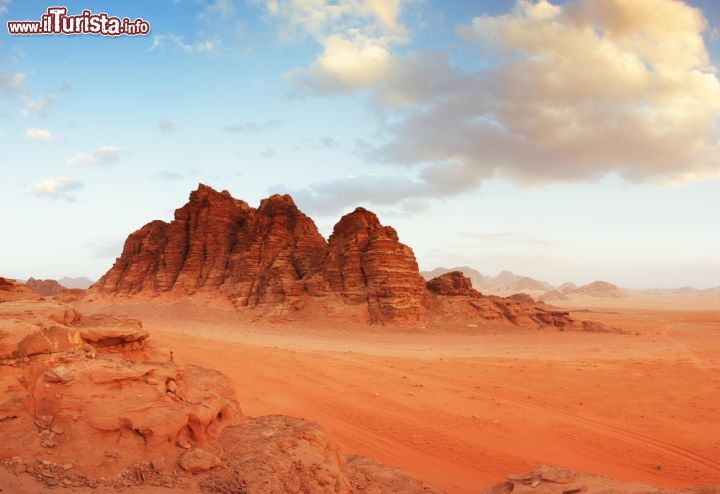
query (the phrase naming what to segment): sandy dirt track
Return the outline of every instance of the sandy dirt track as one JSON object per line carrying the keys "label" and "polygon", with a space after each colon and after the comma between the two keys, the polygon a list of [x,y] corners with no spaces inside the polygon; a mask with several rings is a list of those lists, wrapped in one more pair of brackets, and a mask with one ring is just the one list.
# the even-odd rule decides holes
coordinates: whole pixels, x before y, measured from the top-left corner
{"label": "sandy dirt track", "polygon": [[232,378],[244,412],[250,416],[281,413],[316,420],[333,432],[345,451],[371,456],[451,493],[468,493],[503,479],[503,475],[529,470],[544,462],[629,480],[639,480],[672,488],[720,481],[720,310],[683,311],[616,308],[574,314],[625,328],[628,334],[577,333],[541,331],[488,332],[478,335],[435,335],[374,331],[368,334],[344,331],[335,327],[296,329],[235,322],[226,311],[186,305],[108,304],[97,302],[80,307],[85,312],[117,312],[140,317],[157,341],[173,350],[176,360],[218,369]]}

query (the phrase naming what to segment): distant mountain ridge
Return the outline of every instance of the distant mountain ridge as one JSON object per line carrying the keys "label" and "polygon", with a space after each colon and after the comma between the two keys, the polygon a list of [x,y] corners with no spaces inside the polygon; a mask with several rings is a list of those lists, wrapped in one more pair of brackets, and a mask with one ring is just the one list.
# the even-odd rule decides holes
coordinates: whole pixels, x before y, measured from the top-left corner
{"label": "distant mountain ridge", "polygon": [[87,277],[64,277],[57,280],[58,282],[66,288],[75,289],[87,289],[95,282]]}
{"label": "distant mountain ridge", "polygon": [[472,280],[473,286],[476,290],[497,291],[545,291],[554,288],[549,283],[526,276],[519,275],[507,270],[501,271],[497,276],[493,277],[485,276],[478,271],[468,266],[450,268],[438,267],[431,271],[422,271],[421,274],[428,280],[447,273],[455,271],[459,271]]}
{"label": "distant mountain ridge", "polygon": [[508,292],[529,293],[541,300],[563,300],[572,295],[606,298],[620,298],[633,294],[720,297],[720,287],[701,289],[691,287],[669,288],[661,288],[642,290],[625,289],[611,283],[599,280],[579,286],[571,282],[565,282],[558,286],[554,286],[548,282],[517,274],[507,270],[502,271],[495,277],[483,275],[480,271],[468,266],[460,266],[451,268],[438,267],[430,271],[421,271],[421,275],[427,280],[455,271],[460,271],[472,281],[473,287],[477,290],[488,292]]}

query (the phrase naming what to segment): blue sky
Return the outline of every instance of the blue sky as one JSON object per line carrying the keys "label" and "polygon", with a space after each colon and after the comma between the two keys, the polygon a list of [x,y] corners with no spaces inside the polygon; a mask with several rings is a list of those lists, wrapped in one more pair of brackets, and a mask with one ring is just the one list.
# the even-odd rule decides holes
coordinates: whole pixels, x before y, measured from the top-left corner
{"label": "blue sky", "polygon": [[47,36],[8,36],[5,20],[38,19],[49,3],[0,0],[0,191],[3,209],[0,276],[23,277],[101,276],[116,258],[128,233],[156,218],[168,220],[199,181],[255,204],[272,192],[290,192],[326,235],[340,216],[359,204],[374,210],[415,250],[421,269],[468,264],[489,275],[507,269],[553,282],[607,280],[629,287],[720,286],[720,193],[717,118],[720,107],[720,85],[714,71],[720,60],[720,8],[712,1],[681,2],[665,0],[542,2],[463,2],[343,0],[174,0],[67,3],[70,14],[86,8],[149,21],[153,30],[147,37]]}

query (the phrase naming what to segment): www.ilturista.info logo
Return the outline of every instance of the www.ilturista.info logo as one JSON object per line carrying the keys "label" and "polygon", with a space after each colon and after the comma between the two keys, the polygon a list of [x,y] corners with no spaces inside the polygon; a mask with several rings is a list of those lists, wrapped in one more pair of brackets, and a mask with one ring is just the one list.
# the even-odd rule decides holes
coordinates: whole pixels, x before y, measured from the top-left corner
{"label": "www.ilturista.info logo", "polygon": [[67,7],[49,7],[39,21],[7,21],[9,35],[70,35],[87,34],[104,36],[141,35],[147,35],[150,31],[150,23],[141,18],[133,20],[111,16],[106,13],[93,13],[89,10],[83,10],[82,14],[69,16]]}

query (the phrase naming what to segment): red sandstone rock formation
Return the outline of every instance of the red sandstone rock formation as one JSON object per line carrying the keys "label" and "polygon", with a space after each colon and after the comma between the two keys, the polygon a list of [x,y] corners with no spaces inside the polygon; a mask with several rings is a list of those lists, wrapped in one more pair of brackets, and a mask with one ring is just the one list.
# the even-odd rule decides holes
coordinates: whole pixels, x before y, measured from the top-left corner
{"label": "red sandstone rock formation", "polygon": [[17,456],[29,460],[45,458],[50,450],[55,463],[72,465],[72,473],[87,475],[117,475],[136,461],[152,455],[163,455],[173,462],[182,449],[204,443],[227,420],[239,413],[231,384],[219,373],[193,366],[181,366],[170,361],[168,352],[146,341],[148,336],[137,320],[111,316],[84,317],[70,306],[53,301],[7,302],[0,309],[0,412],[0,433],[5,439],[0,447],[0,458]]}
{"label": "red sandstone rock formation", "polygon": [[295,306],[306,293],[317,296],[336,295],[347,304],[365,306],[372,322],[415,322],[420,317],[423,285],[412,250],[399,242],[396,231],[382,226],[375,215],[361,208],[345,216],[336,226],[329,243],[320,235],[313,221],[301,212],[288,195],[274,195],[266,199],[255,209],[223,192],[202,185],[190,195],[189,203],[175,212],[175,220],[170,223],[155,220],[134,233],[127,239],[121,256],[110,271],[93,286],[95,292],[126,295],[153,293],[193,294],[200,292],[223,293],[239,307],[257,307],[263,305]]}
{"label": "red sandstone rock formation", "polygon": [[94,291],[117,294],[160,293],[192,294],[202,291],[219,291],[241,306],[255,306],[267,302],[284,303],[300,295],[304,286],[300,280],[314,270],[326,247],[326,242],[318,232],[312,220],[299,211],[289,196],[274,195],[263,201],[258,209],[251,208],[246,202],[232,198],[227,191],[218,192],[209,187],[202,185],[190,195],[190,201],[175,212],[175,220],[170,223],[153,221],[131,235],[127,240],[121,256],[110,271],[93,286]]}
{"label": "red sandstone rock formation", "polygon": [[326,281],[331,292],[340,293],[345,304],[367,304],[371,322],[379,323],[386,322],[417,322],[422,314],[422,300],[425,282],[420,274],[412,249],[399,242],[397,233],[393,228],[381,225],[376,215],[362,208],[358,208],[351,213],[346,215],[335,225],[319,275]]}
{"label": "red sandstone rock formation", "polygon": [[[458,272],[436,278],[426,284],[420,273],[412,249],[401,243],[395,229],[382,225],[375,214],[360,208],[342,217],[327,241],[321,236],[312,220],[301,212],[288,195],[274,195],[262,201],[257,210],[223,192],[202,185],[190,195],[189,203],[176,211],[173,222],[152,221],[128,237],[121,255],[110,270],[90,289],[97,294],[121,295],[160,294],[184,296],[202,293],[224,296],[239,308],[255,309],[286,318],[322,317],[381,324],[420,325],[439,321],[451,311],[455,320],[460,313],[470,324],[490,320],[531,325],[569,326],[567,314],[540,308],[533,300],[511,300],[483,297],[473,289],[470,281]],[[448,295],[465,299],[442,302]]]}
{"label": "red sandstone rock formation", "polygon": [[587,321],[577,321],[570,317],[569,313],[546,305],[542,302],[536,302],[527,294],[516,294],[510,297],[486,296],[473,289],[471,280],[457,271],[445,274],[427,282],[429,292],[424,301],[428,322],[436,326],[449,328],[474,327],[481,325],[511,323],[515,325],[535,328],[544,327],[554,327],[564,330],[582,330],[605,331],[610,329],[601,324]]}
{"label": "red sandstone rock formation", "polygon": [[474,289],[471,279],[459,271],[454,271],[442,275],[432,279],[427,282],[427,288],[431,291],[440,295],[453,296],[476,296],[481,294]]}

